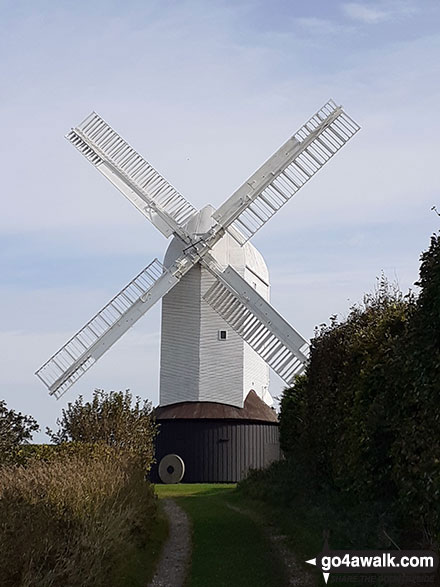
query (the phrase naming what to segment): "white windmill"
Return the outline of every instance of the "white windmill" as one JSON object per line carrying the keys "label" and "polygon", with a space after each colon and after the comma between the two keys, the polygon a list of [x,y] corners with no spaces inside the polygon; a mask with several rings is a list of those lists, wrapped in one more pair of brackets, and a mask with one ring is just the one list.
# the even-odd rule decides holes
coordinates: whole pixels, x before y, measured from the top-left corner
{"label": "white windmill", "polygon": [[[330,100],[283,145],[230,197],[215,211],[210,205],[198,211],[99,116],[94,112],[65,137],[143,213],[165,237],[173,237],[163,263],[155,259],[145,268],[35,373],[58,399],[143,315],[159,300],[163,298],[162,311],[160,407],[182,405],[188,402],[206,411],[198,417],[207,420],[206,405],[216,404],[242,409],[251,389],[268,405],[272,401],[268,389],[269,366],[288,384],[303,370],[308,354],[308,343],[269,303],[269,285],[267,269],[261,256],[248,241],[360,128],[340,107]],[[164,420],[188,420],[188,416],[169,412]],[[236,418],[229,409],[227,420]]]}

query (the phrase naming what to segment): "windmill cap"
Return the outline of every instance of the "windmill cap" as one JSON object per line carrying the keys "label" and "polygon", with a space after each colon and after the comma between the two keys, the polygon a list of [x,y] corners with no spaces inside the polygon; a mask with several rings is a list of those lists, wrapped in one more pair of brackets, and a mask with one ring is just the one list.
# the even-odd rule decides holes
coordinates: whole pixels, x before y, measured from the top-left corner
{"label": "windmill cap", "polygon": [[202,208],[189,219],[185,226],[186,230],[193,236],[200,236],[208,232],[216,223],[212,215],[215,211],[214,207],[210,203]]}

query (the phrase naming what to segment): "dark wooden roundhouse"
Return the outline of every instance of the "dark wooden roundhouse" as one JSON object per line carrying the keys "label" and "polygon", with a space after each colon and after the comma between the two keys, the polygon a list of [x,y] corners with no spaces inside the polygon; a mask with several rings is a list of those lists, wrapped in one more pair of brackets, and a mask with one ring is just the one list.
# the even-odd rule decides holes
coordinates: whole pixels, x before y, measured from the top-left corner
{"label": "dark wooden roundhouse", "polygon": [[275,411],[259,398],[254,391],[250,391],[242,408],[214,402],[182,402],[155,408],[155,416],[160,429],[156,440],[156,464],[152,471],[152,481],[161,482],[158,471],[161,461],[168,455],[178,455],[184,463],[184,474],[181,482],[192,483],[199,483],[203,482],[218,483],[238,482],[244,478],[250,469],[261,469],[280,458],[278,420]]}

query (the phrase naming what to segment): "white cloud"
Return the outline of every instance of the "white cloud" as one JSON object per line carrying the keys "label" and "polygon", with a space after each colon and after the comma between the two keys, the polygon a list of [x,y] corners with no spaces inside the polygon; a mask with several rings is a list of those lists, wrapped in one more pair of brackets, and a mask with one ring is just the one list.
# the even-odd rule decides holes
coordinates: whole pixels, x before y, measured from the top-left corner
{"label": "white cloud", "polygon": [[345,15],[352,20],[368,24],[375,24],[408,16],[416,12],[417,8],[411,0],[383,0],[382,2],[370,3],[349,2],[342,5],[342,9]]}
{"label": "white cloud", "polygon": [[375,8],[371,6],[367,6],[363,4],[353,3],[348,3],[343,5],[343,10],[346,15],[350,18],[354,20],[369,24],[373,24],[377,23],[382,22],[389,19],[390,15],[388,12]]}
{"label": "white cloud", "polygon": [[314,35],[335,35],[343,32],[347,32],[353,29],[331,20],[314,17],[302,17],[294,19],[294,22],[302,29],[308,33]]}

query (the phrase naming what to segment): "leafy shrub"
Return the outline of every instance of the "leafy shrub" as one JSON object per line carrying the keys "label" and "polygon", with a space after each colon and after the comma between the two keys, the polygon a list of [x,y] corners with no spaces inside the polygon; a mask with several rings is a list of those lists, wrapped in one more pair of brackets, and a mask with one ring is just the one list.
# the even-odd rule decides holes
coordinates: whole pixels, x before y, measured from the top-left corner
{"label": "leafy shrub", "polygon": [[130,392],[95,390],[92,400],[84,403],[83,397],[79,396],[73,403],[69,403],[67,409],[62,411],[62,416],[57,422],[59,428],[56,433],[47,428],[47,433],[55,444],[60,445],[67,442],[92,444],[101,443],[108,445],[117,451],[121,451],[135,459],[146,471],[150,468],[154,453],[153,442],[156,431],[156,427],[152,416],[151,403],[146,401],[142,401],[139,397],[133,398]]}
{"label": "leafy shrub", "polygon": [[383,510],[391,511],[398,522],[422,542],[431,543],[440,538],[440,237],[434,234],[429,250],[422,254],[419,285],[421,289],[417,299],[411,292],[406,297],[382,277],[374,294],[366,296],[362,305],[353,307],[345,320],[339,322],[334,316],[329,325],[320,327],[312,341],[310,359],[305,375],[296,379],[292,388],[285,390],[281,401],[280,436],[282,447],[289,460],[300,468],[315,489],[332,488],[346,495],[348,499],[381,504]]}
{"label": "leafy shrub", "polygon": [[323,326],[312,341],[310,362],[305,376],[298,378],[291,389],[285,390],[281,404],[280,432],[282,445],[287,454],[304,455],[304,462],[309,462],[316,482],[330,483],[346,491],[352,491],[373,498],[386,498],[393,489],[389,448],[395,433],[390,425],[393,407],[393,383],[390,367],[393,360],[393,350],[396,342],[406,331],[408,319],[414,309],[412,297],[405,298],[382,278],[376,293],[365,297],[363,305],[354,307],[344,322],[339,322],[334,318],[329,326]]}
{"label": "leafy shrub", "polygon": [[429,249],[421,255],[420,277],[417,284],[421,289],[408,333],[396,350],[398,369],[395,369],[396,387],[395,412],[400,434],[391,448],[393,463],[393,474],[399,489],[399,503],[401,515],[419,519],[428,540],[436,537],[440,543],[440,235],[433,235]]}
{"label": "leafy shrub", "polygon": [[100,460],[103,458],[109,458],[114,455],[119,458],[123,457],[127,463],[131,460],[130,455],[119,449],[111,447],[103,442],[75,442],[63,442],[59,444],[32,444],[21,446],[17,452],[15,464],[26,466],[35,461],[41,461],[46,463],[63,461],[72,458],[81,458],[85,460]]}
{"label": "leafy shrub", "polygon": [[33,433],[40,429],[34,418],[18,413],[11,409],[8,409],[5,401],[0,399],[0,463],[8,463],[15,462],[20,447],[28,443],[32,438]]}
{"label": "leafy shrub", "polygon": [[[269,467],[262,469],[250,470],[246,478],[239,482],[238,489],[251,499],[266,501],[281,506],[288,506],[300,498],[307,483],[299,468],[290,459],[273,462]],[[301,479],[301,484],[296,480]]]}

